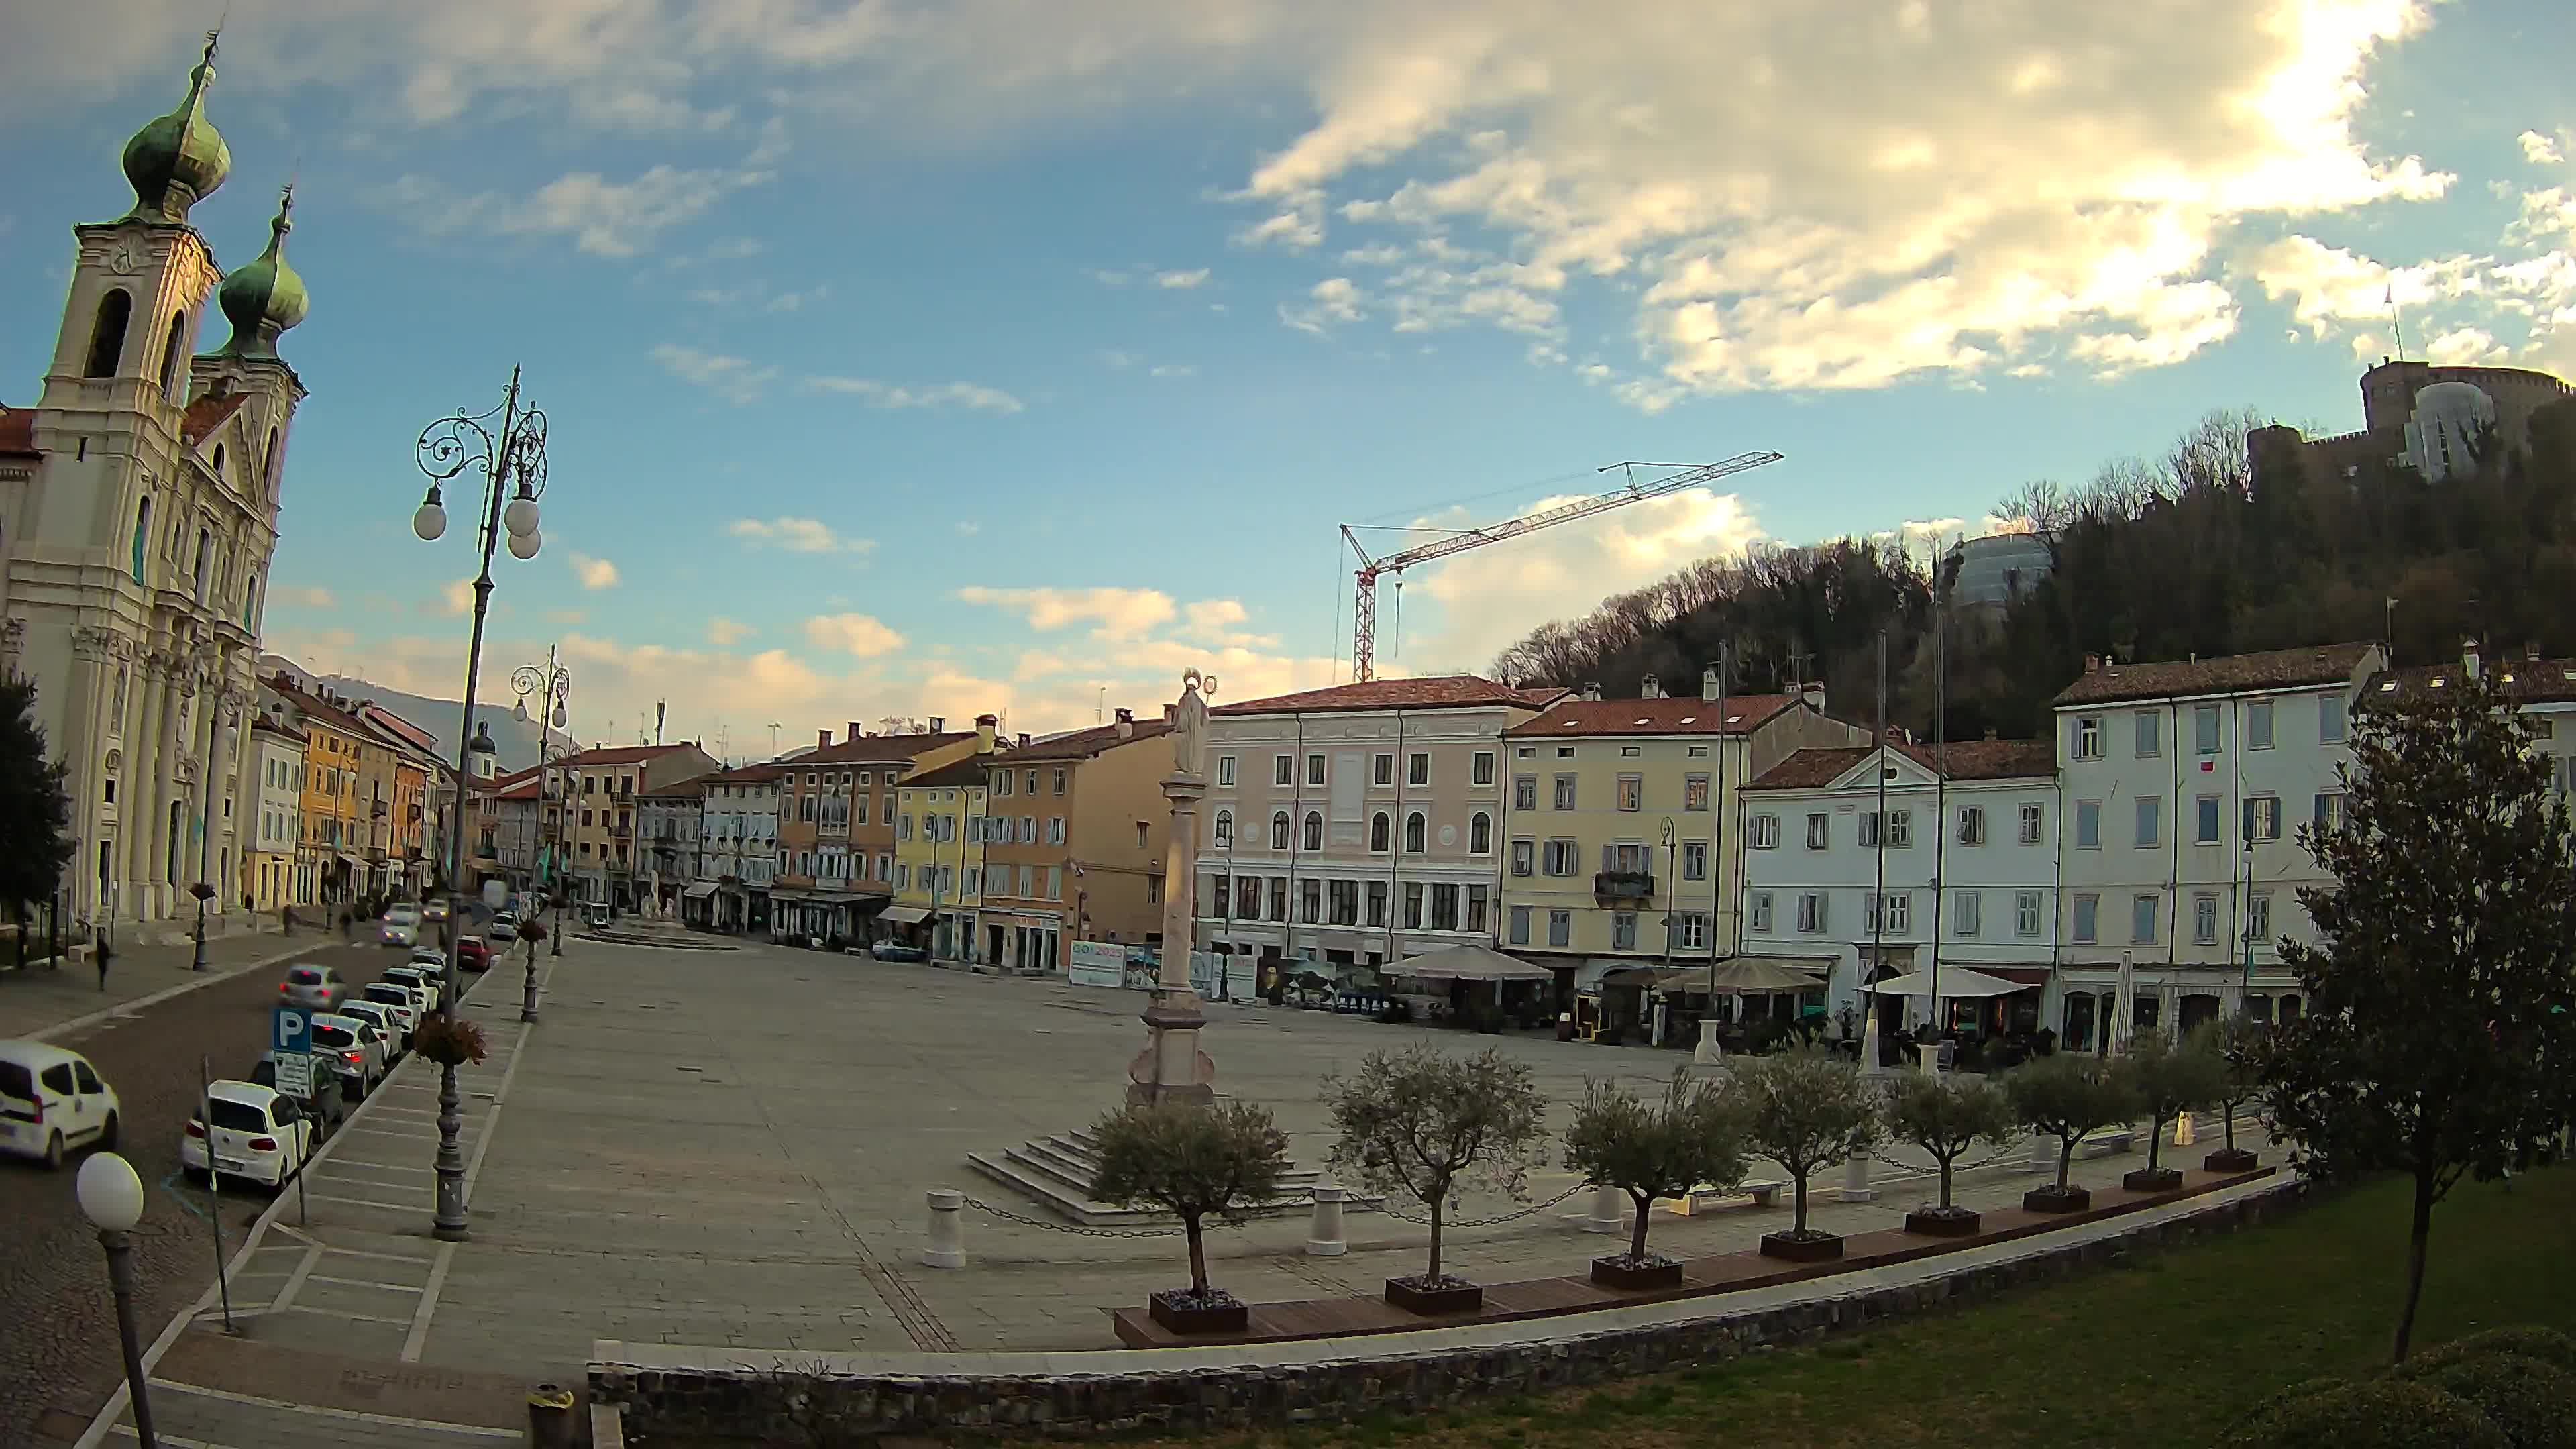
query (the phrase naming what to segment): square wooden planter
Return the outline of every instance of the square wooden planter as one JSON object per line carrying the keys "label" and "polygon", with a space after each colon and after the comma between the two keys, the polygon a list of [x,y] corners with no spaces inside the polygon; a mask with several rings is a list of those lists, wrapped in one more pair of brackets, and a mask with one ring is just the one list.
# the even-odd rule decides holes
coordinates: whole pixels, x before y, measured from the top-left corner
{"label": "square wooden planter", "polygon": [[2069,1213],[2087,1210],[2090,1205],[2089,1190],[2079,1186],[2071,1186],[2062,1190],[2052,1185],[2026,1191],[2023,1201],[2023,1210],[2036,1213]]}
{"label": "square wooden planter", "polygon": [[2259,1165],[2259,1160],[2253,1152],[2239,1148],[2232,1149],[2222,1148],[2206,1155],[2203,1162],[2204,1169],[2211,1172],[2232,1173],[2251,1171]]}
{"label": "square wooden planter", "polygon": [[2159,1167],[2152,1169],[2136,1169],[2123,1174],[2122,1185],[2125,1190],[2140,1193],[2157,1193],[2175,1190],[2182,1185],[2183,1173],[2177,1168]]}
{"label": "square wooden planter", "polygon": [[1391,1278],[1384,1281],[1384,1299],[1388,1304],[1413,1313],[1425,1315],[1444,1315],[1474,1312],[1482,1308],[1482,1286],[1454,1279],[1427,1286],[1412,1278]]}
{"label": "square wooden planter", "polygon": [[1634,1263],[1624,1255],[1595,1257],[1591,1262],[1590,1281],[1595,1285],[1620,1291],[1644,1291],[1678,1289],[1684,1286],[1684,1266],[1681,1260],[1652,1257],[1643,1264]]}
{"label": "square wooden planter", "polygon": [[1908,1212],[1904,1221],[1904,1231],[1913,1234],[1941,1237],[1964,1237],[1976,1235],[1980,1231],[1981,1215],[1973,1211],[1943,1212],[1937,1209],[1921,1209]]}
{"label": "square wooden planter", "polygon": [[1759,1250],[1762,1255],[1787,1261],[1807,1263],[1839,1260],[1843,1255],[1843,1239],[1837,1235],[1809,1238],[1795,1238],[1783,1233],[1772,1233],[1761,1236]]}
{"label": "square wooden planter", "polygon": [[1175,1334],[1190,1335],[1240,1334],[1249,1331],[1249,1306],[1227,1294],[1211,1295],[1224,1300],[1220,1302],[1201,1301],[1185,1291],[1158,1291],[1149,1296],[1149,1314],[1155,1322]]}

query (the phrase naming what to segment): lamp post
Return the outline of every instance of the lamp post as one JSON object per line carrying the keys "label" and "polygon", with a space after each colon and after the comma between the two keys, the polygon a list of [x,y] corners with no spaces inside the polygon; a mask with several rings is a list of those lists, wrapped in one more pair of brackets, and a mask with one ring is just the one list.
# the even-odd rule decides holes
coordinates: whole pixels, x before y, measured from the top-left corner
{"label": "lamp post", "polygon": [[[546,414],[519,405],[520,373],[515,365],[501,407],[478,414],[459,412],[428,425],[416,441],[416,463],[431,483],[413,519],[414,534],[427,543],[438,540],[447,527],[440,486],[473,468],[483,473],[484,493],[475,521],[480,570],[473,584],[473,613],[463,697],[455,810],[460,819],[466,814],[473,768],[469,736],[475,736],[475,697],[492,579],[492,553],[506,533],[510,555],[523,561],[537,556],[541,546],[539,504],[546,480]],[[452,1242],[468,1236],[457,1065],[442,1063],[435,1173],[434,1237]],[[460,830],[450,841],[451,920],[463,911],[463,835]],[[459,933],[451,932],[446,953],[443,1000],[456,1001],[460,984]],[[498,418],[498,435],[488,425]]]}
{"label": "lamp post", "polygon": [[156,1449],[157,1442],[150,1413],[147,1380],[136,1326],[133,1301],[134,1289],[129,1234],[141,1217],[144,1204],[143,1186],[130,1164],[113,1150],[91,1153],[77,1174],[76,1195],[83,1214],[98,1233],[108,1264],[135,1431],[142,1449]]}
{"label": "lamp post", "polygon": [[216,891],[208,880],[211,838],[212,808],[216,777],[228,731],[218,704],[219,697],[210,685],[208,691],[208,744],[205,762],[200,772],[201,809],[200,830],[200,853],[198,879],[189,889],[196,901],[191,971],[201,973],[207,969],[206,942],[207,904]]}
{"label": "lamp post", "polygon": [[[548,899],[557,912],[551,956],[561,956],[562,834],[560,817],[553,835],[553,855],[547,856],[546,812],[551,774],[548,758],[553,749],[553,732],[568,725],[569,671],[560,663],[557,651],[551,647],[545,666],[525,665],[512,672],[512,688],[518,699],[517,712],[525,719],[527,698],[533,694],[540,697],[540,731],[538,849],[540,858],[548,862],[546,885]],[[526,955],[521,1021],[532,1022],[538,1020],[534,963],[535,951],[532,944]]]}

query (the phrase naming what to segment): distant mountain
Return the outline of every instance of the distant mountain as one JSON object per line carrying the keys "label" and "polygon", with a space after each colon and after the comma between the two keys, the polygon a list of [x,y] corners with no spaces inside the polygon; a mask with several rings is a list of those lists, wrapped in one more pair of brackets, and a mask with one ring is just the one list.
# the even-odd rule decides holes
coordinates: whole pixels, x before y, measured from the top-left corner
{"label": "distant mountain", "polygon": [[[459,752],[459,701],[425,697],[378,685],[360,678],[310,672],[279,656],[263,655],[260,666],[262,677],[273,677],[281,670],[310,687],[357,701],[370,701],[436,736],[441,759],[452,762]],[[496,705],[477,702],[475,720],[487,729],[496,745],[498,768],[504,774],[534,766],[538,761],[542,734],[538,720],[518,718],[514,701]],[[558,732],[555,737],[558,750],[575,744],[571,737]]]}

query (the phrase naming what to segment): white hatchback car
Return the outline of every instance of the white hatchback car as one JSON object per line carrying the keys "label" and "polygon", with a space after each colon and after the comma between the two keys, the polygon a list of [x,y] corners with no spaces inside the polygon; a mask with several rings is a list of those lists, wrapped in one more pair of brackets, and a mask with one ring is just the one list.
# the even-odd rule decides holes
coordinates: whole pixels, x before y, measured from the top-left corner
{"label": "white hatchback car", "polygon": [[381,981],[410,987],[421,997],[421,1008],[425,1013],[437,1011],[443,998],[444,983],[443,966],[433,968],[419,962],[386,969]]}
{"label": "white hatchback car", "polygon": [[117,1145],[120,1129],[120,1101],[87,1060],[78,1053],[35,1041],[0,1041],[0,1151],[38,1159],[49,1168],[60,1168],[68,1149],[88,1145],[111,1149]]}
{"label": "white hatchback car", "polygon": [[383,945],[409,947],[417,945],[420,916],[418,906],[405,902],[389,907],[383,918],[380,930],[380,940]]}
{"label": "white hatchback car", "polygon": [[394,1003],[361,996],[344,1003],[337,1014],[353,1017],[373,1025],[386,1041],[388,1065],[398,1064],[408,1051],[412,1033],[417,1023],[416,1014]]}
{"label": "white hatchback car", "polygon": [[310,1155],[313,1143],[313,1128],[292,1100],[281,1096],[273,1088],[234,1080],[218,1080],[206,1087],[207,1102],[191,1113],[184,1130],[180,1156],[183,1169],[191,1180],[202,1181],[208,1176],[210,1147],[214,1170],[224,1177],[245,1177],[276,1190],[287,1184]]}

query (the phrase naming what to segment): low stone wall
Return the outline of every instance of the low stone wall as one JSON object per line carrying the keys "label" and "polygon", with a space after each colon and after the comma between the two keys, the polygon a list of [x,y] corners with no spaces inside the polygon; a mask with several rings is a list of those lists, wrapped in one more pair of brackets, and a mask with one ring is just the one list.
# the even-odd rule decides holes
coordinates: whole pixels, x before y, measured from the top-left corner
{"label": "low stone wall", "polygon": [[1954,1265],[1898,1285],[1818,1283],[1819,1295],[1793,1302],[1728,1309],[1722,1300],[1692,1300],[1702,1313],[1671,1321],[1607,1325],[1596,1314],[1515,1325],[1525,1336],[1505,1343],[1407,1348],[1408,1335],[1224,1350],[1168,1350],[1152,1353],[910,1355],[870,1357],[639,1348],[619,1363],[616,1345],[604,1343],[590,1371],[592,1399],[622,1405],[628,1434],[670,1433],[755,1444],[803,1441],[821,1431],[849,1436],[1022,1433],[1082,1437],[1147,1430],[1194,1431],[1350,1419],[1381,1411],[1413,1413],[1724,1360],[1755,1349],[1792,1344],[2061,1279],[2139,1251],[2165,1248],[2268,1220],[2298,1205],[2307,1186],[2292,1179],[2181,1215],[2078,1241],[2026,1240],[2008,1257]]}

